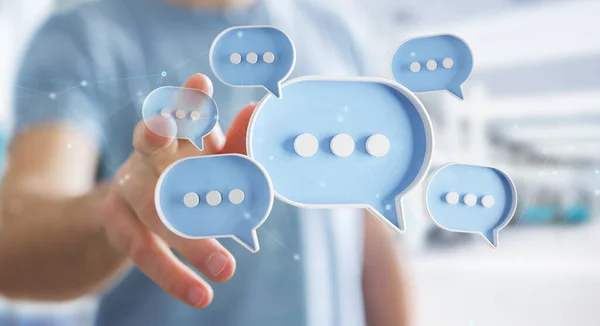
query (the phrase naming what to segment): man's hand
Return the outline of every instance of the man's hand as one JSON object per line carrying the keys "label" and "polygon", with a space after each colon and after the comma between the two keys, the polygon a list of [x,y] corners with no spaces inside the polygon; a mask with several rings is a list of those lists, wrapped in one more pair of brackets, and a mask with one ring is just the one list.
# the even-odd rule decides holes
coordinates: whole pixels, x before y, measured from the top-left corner
{"label": "man's hand", "polygon": [[[204,140],[204,151],[199,151],[190,141],[160,136],[152,132],[143,121],[137,125],[134,135],[134,152],[119,170],[111,186],[102,210],[94,218],[104,229],[110,243],[115,249],[129,257],[137,267],[172,296],[194,307],[206,307],[212,301],[213,291],[209,284],[171,252],[171,248],[175,250],[207,278],[216,282],[228,281],[232,276],[236,265],[234,257],[215,239],[196,240],[184,239],[170,232],[162,223],[155,209],[154,191],[160,174],[170,165],[176,161],[186,157],[231,152],[245,153],[245,136],[248,123],[254,106],[250,105],[241,112],[233,123],[226,142],[222,131],[218,125]],[[184,87],[198,89],[212,96],[212,85],[207,76],[197,74],[187,81]],[[173,128],[168,119],[158,117],[150,122],[153,128]]]}

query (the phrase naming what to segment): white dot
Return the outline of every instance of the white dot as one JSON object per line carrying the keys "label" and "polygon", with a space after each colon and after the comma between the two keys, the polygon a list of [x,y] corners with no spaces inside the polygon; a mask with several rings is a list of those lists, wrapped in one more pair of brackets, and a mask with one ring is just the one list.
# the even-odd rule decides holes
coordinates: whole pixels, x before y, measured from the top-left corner
{"label": "white dot", "polygon": [[231,63],[236,65],[241,63],[242,59],[241,54],[237,53],[234,53],[230,55],[230,61]]}
{"label": "white dot", "polygon": [[245,212],[244,215],[243,215],[246,220],[249,220],[251,218],[251,214],[249,212]]}
{"label": "white dot", "polygon": [[217,191],[211,191],[207,194],[206,198],[206,202],[211,206],[218,206],[222,201],[222,195]]}
{"label": "white dot", "polygon": [[421,66],[419,62],[414,62],[410,64],[410,70],[415,73],[420,72],[421,68]]}
{"label": "white dot", "polygon": [[82,80],[80,84],[82,87],[86,87],[88,86],[88,82],[86,80]]}
{"label": "white dot", "polygon": [[269,64],[273,63],[275,60],[275,55],[271,52],[266,52],[265,54],[264,52],[263,59],[264,61]]}
{"label": "white dot", "polygon": [[189,208],[193,208],[199,205],[200,200],[199,196],[195,193],[192,193],[192,192],[185,195],[183,201],[185,206]]}
{"label": "white dot", "polygon": [[131,177],[130,174],[126,174],[124,177],[125,180],[130,180]]}
{"label": "white dot", "polygon": [[445,58],[442,63],[444,68],[449,69],[453,67],[454,63],[453,59],[449,58]]}
{"label": "white dot", "polygon": [[375,134],[370,136],[367,140],[366,145],[366,149],[369,154],[375,157],[383,157],[389,152],[390,148],[390,143],[388,139],[385,135],[381,134]]}
{"label": "white dot", "polygon": [[490,195],[486,195],[481,198],[481,204],[486,208],[491,208],[494,206],[495,202],[494,197]]}
{"label": "white dot", "polygon": [[434,60],[431,60],[427,61],[426,65],[428,70],[432,71],[437,69],[437,62]]}
{"label": "white dot", "polygon": [[305,133],[296,137],[294,144],[294,149],[296,153],[300,156],[305,157],[311,157],[317,153],[318,149],[318,145],[319,147],[318,140],[311,134]]}
{"label": "white dot", "polygon": [[49,93],[49,98],[53,100],[56,99],[57,95],[56,93]]}
{"label": "white dot", "polygon": [[330,148],[334,155],[344,158],[350,156],[353,152],[355,148],[355,144],[353,139],[350,135],[346,134],[339,134],[332,138],[330,145]]}
{"label": "white dot", "polygon": [[246,59],[250,64],[256,64],[258,61],[258,55],[256,54],[257,53],[251,52],[247,54]]}
{"label": "white dot", "polygon": [[71,149],[72,148],[72,144],[70,143],[68,143],[67,146],[68,149]]}
{"label": "white dot", "polygon": [[186,112],[185,111],[180,109],[176,111],[175,115],[177,119],[185,119],[186,115]]}
{"label": "white dot", "polygon": [[230,202],[236,205],[240,204],[244,201],[245,197],[245,193],[240,189],[235,189],[231,191],[228,196]]}
{"label": "white dot", "polygon": [[295,261],[299,261],[300,259],[300,255],[299,254],[295,254],[293,257],[293,258]]}
{"label": "white dot", "polygon": [[451,205],[456,205],[459,201],[459,194],[455,192],[450,192],[445,195],[445,202]]}
{"label": "white dot", "polygon": [[166,108],[161,110],[161,116],[163,116],[165,118],[169,118],[171,115],[171,110]]}
{"label": "white dot", "polygon": [[190,118],[193,120],[199,120],[201,116],[201,115],[199,111],[194,111],[190,114]]}
{"label": "white dot", "polygon": [[475,205],[477,202],[477,197],[473,194],[466,194],[463,198],[463,202],[468,206],[475,206]]}

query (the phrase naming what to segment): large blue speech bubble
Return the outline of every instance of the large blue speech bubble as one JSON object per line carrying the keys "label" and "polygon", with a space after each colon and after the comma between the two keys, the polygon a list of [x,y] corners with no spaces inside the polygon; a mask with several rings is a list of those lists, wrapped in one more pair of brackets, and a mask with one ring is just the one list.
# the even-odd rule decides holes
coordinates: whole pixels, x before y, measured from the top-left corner
{"label": "large blue speech bubble", "polygon": [[295,65],[296,57],[294,45],[288,36],[279,29],[269,26],[242,26],[229,28],[217,36],[210,49],[210,64],[215,75],[223,82],[231,86],[251,87],[262,86],[277,97],[281,97],[281,82],[290,75]]}
{"label": "large blue speech bubble", "polygon": [[165,170],[159,179],[155,192],[155,204],[159,216],[168,229],[181,237],[193,239],[232,237],[252,252],[257,252],[259,248],[256,230],[267,218],[272,208],[274,198],[271,181],[265,171],[257,162],[243,155],[228,154],[224,155],[187,158],[175,162]]}
{"label": "large blue speech bubble", "polygon": [[458,98],[463,100],[462,85],[470,76],[473,66],[473,57],[469,46],[457,36],[445,34],[441,35],[414,38],[406,41],[399,46],[392,59],[392,72],[396,81],[414,92],[424,92],[446,90]]}
{"label": "large blue speech bubble", "polygon": [[[143,118],[150,130],[159,135],[167,137],[174,137],[191,140],[201,151],[203,148],[203,138],[209,134],[214,128],[218,122],[219,116],[217,105],[209,95],[199,90],[177,87],[162,87],[155,90],[148,95],[143,104]],[[151,119],[162,119],[160,118],[168,119],[176,125],[176,135],[168,128],[160,128],[161,124],[151,123]]]}
{"label": "large blue speech bubble", "polygon": [[438,226],[449,231],[480,234],[494,249],[498,243],[498,232],[508,224],[515,213],[517,202],[516,187],[508,175],[497,169],[489,167],[455,164],[449,164],[436,171],[432,176],[426,190],[426,205],[428,212]]}
{"label": "large blue speech bubble", "polygon": [[365,208],[399,232],[405,230],[401,199],[404,194],[422,180],[429,167],[433,148],[433,138],[431,122],[425,108],[415,95],[402,86],[392,81],[372,78],[331,79],[322,77],[302,77],[284,83],[285,98],[281,99],[268,95],[258,105],[251,120],[248,132],[248,153],[264,167],[271,177],[277,198],[297,206],[312,208],[357,207]]}

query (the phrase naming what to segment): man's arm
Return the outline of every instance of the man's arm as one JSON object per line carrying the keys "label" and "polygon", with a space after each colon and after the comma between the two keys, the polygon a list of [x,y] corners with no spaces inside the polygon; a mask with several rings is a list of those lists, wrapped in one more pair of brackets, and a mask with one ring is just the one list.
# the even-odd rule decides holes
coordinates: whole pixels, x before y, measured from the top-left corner
{"label": "man's arm", "polygon": [[380,221],[367,213],[365,217],[365,242],[363,276],[363,293],[365,300],[365,308],[368,326],[405,326],[410,325],[412,316],[409,312],[409,306],[406,276],[399,261],[399,255],[392,238],[392,232]]}
{"label": "man's arm", "polygon": [[97,146],[79,131],[65,127],[48,125],[32,129],[18,136],[13,143],[9,152],[8,166],[1,185],[0,206],[0,293],[11,298],[35,300],[64,300],[78,297],[91,292],[98,287],[123,264],[126,256],[115,252],[107,241],[103,229],[93,222],[92,214],[98,212],[108,188],[104,186],[94,187],[99,153]]}

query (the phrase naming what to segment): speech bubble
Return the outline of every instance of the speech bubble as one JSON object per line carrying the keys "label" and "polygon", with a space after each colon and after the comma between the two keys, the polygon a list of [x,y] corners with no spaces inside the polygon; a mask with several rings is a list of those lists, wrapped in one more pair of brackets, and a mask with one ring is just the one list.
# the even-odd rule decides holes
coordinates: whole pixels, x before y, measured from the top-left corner
{"label": "speech bubble", "polygon": [[470,48],[463,40],[456,36],[447,34],[413,38],[402,43],[395,52],[392,61],[392,72],[396,81],[414,92],[425,92],[445,90],[461,100],[464,98],[462,91],[462,84],[467,80],[471,73],[473,65],[473,56]]}
{"label": "speech bubble", "polygon": [[163,172],[158,181],[155,192],[155,202],[158,215],[166,227],[175,234],[181,237],[191,239],[218,238],[229,237],[234,239],[252,252],[256,252],[260,249],[256,229],[264,223],[271,211],[274,199],[271,181],[263,168],[255,161],[245,156],[236,154],[185,158],[172,164]]}
{"label": "speech bubble", "polygon": [[254,87],[261,86],[276,96],[281,98],[281,82],[289,76],[294,68],[296,60],[295,48],[290,38],[283,31],[271,26],[240,26],[227,29],[217,36],[211,47],[209,56],[211,68],[215,74],[222,82],[231,86],[246,87]]}
{"label": "speech bubble", "polygon": [[159,128],[160,124],[151,123],[151,119],[161,118],[170,119],[176,126],[176,137],[190,140],[201,150],[203,150],[203,138],[209,134],[214,128],[218,122],[219,116],[218,108],[214,100],[207,94],[199,90],[177,87],[162,87],[155,90],[148,95],[143,104],[143,118],[150,130],[159,135],[167,137],[173,137],[172,131],[167,128]]}
{"label": "speech bubble", "polygon": [[490,167],[456,164],[448,164],[437,170],[432,176],[426,189],[425,202],[427,211],[437,225],[444,229],[455,232],[480,234],[491,247],[496,248],[498,244],[498,234],[510,221],[514,215],[517,204],[517,194],[515,185],[509,176],[500,170]]}
{"label": "speech bubble", "polygon": [[424,106],[414,94],[395,82],[377,78],[347,78],[303,77],[287,81],[283,87],[286,95],[282,100],[268,94],[258,105],[250,121],[247,138],[248,153],[264,167],[271,177],[276,195],[280,200],[296,206],[310,208],[358,207],[366,208],[374,215],[398,231],[403,232],[405,227],[402,200],[403,195],[417,185],[423,178],[430,165],[433,142],[432,124]]}

